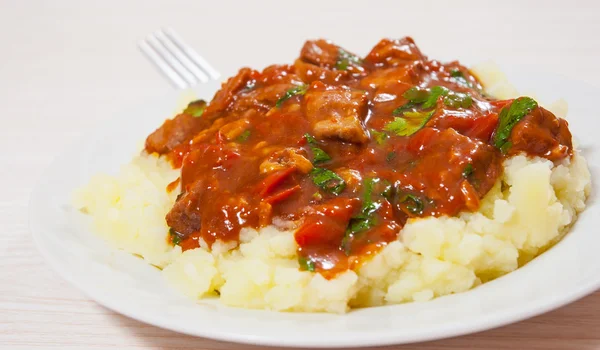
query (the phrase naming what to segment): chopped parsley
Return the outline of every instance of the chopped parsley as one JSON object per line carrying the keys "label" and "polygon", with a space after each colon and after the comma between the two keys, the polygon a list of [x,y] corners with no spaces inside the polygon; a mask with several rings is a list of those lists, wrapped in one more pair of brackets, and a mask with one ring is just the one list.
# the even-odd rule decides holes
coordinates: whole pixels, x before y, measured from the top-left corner
{"label": "chopped parsley", "polygon": [[378,145],[382,145],[386,140],[389,136],[384,132],[378,131],[372,128],[371,133],[373,136]]}
{"label": "chopped parsley", "polygon": [[468,163],[463,170],[462,175],[465,178],[469,177],[473,172],[474,171],[473,167],[471,163]]}
{"label": "chopped parsley", "polygon": [[324,150],[322,150],[319,146],[318,148],[318,143],[316,139],[312,136],[310,134],[306,133],[304,136],[307,141],[310,148],[313,154],[313,164],[317,165],[325,162],[332,159],[331,158]]}
{"label": "chopped parsley", "polygon": [[169,233],[171,241],[174,245],[179,245],[181,242],[181,238],[177,232],[172,228],[169,228]]}
{"label": "chopped parsley", "polygon": [[188,105],[184,111],[184,113],[192,116],[193,117],[201,117],[204,112],[207,105],[206,101],[202,100],[197,100],[188,104]]}
{"label": "chopped parsley", "polygon": [[466,78],[463,72],[458,69],[455,69],[450,72],[450,76],[455,79],[453,80],[458,84],[466,87],[473,88],[474,88],[473,84]]}
{"label": "chopped parsley", "polygon": [[388,163],[392,161],[396,156],[396,152],[392,151],[390,152],[386,155],[386,160]]}
{"label": "chopped parsley", "polygon": [[472,98],[469,94],[456,92],[453,91],[441,86],[434,86],[429,89],[424,89],[413,87],[407,90],[402,96],[409,101],[407,103],[397,108],[393,112],[394,115],[402,115],[417,108],[426,109],[434,108],[436,105],[440,97],[444,97],[443,101],[446,106],[454,108],[468,108],[472,106]]}
{"label": "chopped parsley", "polygon": [[380,180],[376,178],[368,178],[364,180],[365,191],[363,199],[363,204],[361,209],[361,213],[366,215],[370,215],[378,209],[381,205],[378,203],[373,201],[372,197],[374,188],[376,184],[380,182]]}
{"label": "chopped parsley", "polygon": [[310,173],[313,183],[324,191],[338,195],[345,189],[346,185],[345,181],[338,175],[334,172],[327,169],[314,167]]}
{"label": "chopped parsley", "polygon": [[473,102],[472,98],[469,94],[456,92],[449,93],[444,99],[444,104],[449,107],[456,108],[468,108],[472,106]]}
{"label": "chopped parsley", "polygon": [[409,101],[405,104],[395,109],[394,110],[392,113],[394,115],[401,115],[406,112],[409,111],[413,110],[419,106],[420,105]]}
{"label": "chopped parsley", "polygon": [[465,78],[463,72],[458,69],[455,69],[450,72],[450,76],[454,78]]}
{"label": "chopped parsley", "polygon": [[344,50],[344,49],[340,48],[339,51],[338,56],[335,67],[338,70],[347,70],[348,66],[352,64],[356,64],[358,65],[362,64],[362,59],[355,55]]}
{"label": "chopped parsley", "polygon": [[300,269],[306,271],[314,272],[316,267],[314,261],[301,256],[298,258],[298,262],[300,266]]}
{"label": "chopped parsley", "polygon": [[424,204],[422,200],[418,197],[414,195],[410,194],[403,194],[398,200],[399,203],[406,203],[406,209],[411,213],[417,215],[421,215],[423,212],[424,208]]}
{"label": "chopped parsley", "polygon": [[425,89],[421,89],[415,86],[416,87],[411,87],[411,88],[404,92],[403,97],[413,104],[420,104],[425,102],[429,99],[430,93],[429,91]]}
{"label": "chopped parsley", "polygon": [[303,85],[296,86],[286,91],[284,95],[276,101],[276,108],[280,108],[283,103],[284,102],[294,96],[299,95],[304,95],[307,91],[309,86],[305,84]]}
{"label": "chopped parsley", "polygon": [[246,130],[240,134],[236,139],[237,141],[242,143],[248,140],[251,135],[251,131],[250,130]]}
{"label": "chopped parsley", "polygon": [[388,191],[388,187],[392,186],[386,181],[382,181],[377,178],[368,178],[364,180],[364,190],[363,201],[360,213],[356,216],[352,217],[346,230],[345,235],[342,241],[342,247],[346,254],[349,255],[351,248],[351,243],[356,234],[368,230],[377,224],[377,220],[375,213],[381,206],[381,202],[373,200],[373,193],[376,185],[381,183],[383,186],[383,190],[380,195],[385,196],[384,193]]}
{"label": "chopped parsley", "polygon": [[493,139],[494,145],[504,153],[508,151],[513,144],[509,141],[508,141],[513,128],[519,121],[533,110],[539,106],[536,101],[529,97],[519,97],[512,102],[510,106],[505,106],[501,111],[499,115],[499,121]]}
{"label": "chopped parsley", "polygon": [[413,134],[425,126],[425,125],[434,114],[435,110],[430,111],[418,111],[404,112],[404,117],[395,117],[393,121],[390,122],[385,125],[384,130],[391,132],[399,136],[409,136]]}
{"label": "chopped parsley", "polygon": [[427,109],[435,107],[440,96],[446,96],[449,94],[450,90],[444,87],[440,86],[435,86],[430,89],[430,92],[428,97],[423,103],[421,107],[425,109]]}
{"label": "chopped parsley", "polygon": [[369,229],[375,225],[376,221],[375,217],[371,215],[366,216],[361,213],[351,219],[345,237],[352,237],[356,234]]}
{"label": "chopped parsley", "polygon": [[383,188],[381,192],[381,195],[385,198],[389,200],[391,197],[392,192],[393,188],[392,184],[387,180],[383,180],[382,182]]}

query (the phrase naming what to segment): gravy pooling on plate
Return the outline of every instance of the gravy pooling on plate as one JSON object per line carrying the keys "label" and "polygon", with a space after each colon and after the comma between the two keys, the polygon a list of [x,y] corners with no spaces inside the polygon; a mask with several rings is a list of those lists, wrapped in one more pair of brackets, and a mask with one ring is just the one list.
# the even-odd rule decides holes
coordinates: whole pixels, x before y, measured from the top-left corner
{"label": "gravy pooling on plate", "polygon": [[484,94],[478,80],[456,61],[446,64],[425,58],[410,38],[380,41],[365,58],[361,58],[325,40],[307,41],[294,65],[272,65],[260,72],[245,67],[225,82],[208,105],[203,101],[192,102],[184,112],[167,121],[146,139],[146,150],[168,156],[175,167],[181,167],[181,177],[170,189],[181,187],[181,194],[166,218],[171,231],[170,240],[185,250],[198,247],[201,239],[210,246],[216,241],[237,241],[242,227],[260,228],[271,224],[286,229],[298,227],[295,236],[301,268],[331,277],[356,265],[397,237],[399,231],[410,217],[454,216],[463,211],[477,211],[480,200],[494,185],[502,172],[502,160],[519,153],[546,158],[556,162],[572,155],[571,135],[566,121],[555,116],[527,96],[511,100],[496,100]]}

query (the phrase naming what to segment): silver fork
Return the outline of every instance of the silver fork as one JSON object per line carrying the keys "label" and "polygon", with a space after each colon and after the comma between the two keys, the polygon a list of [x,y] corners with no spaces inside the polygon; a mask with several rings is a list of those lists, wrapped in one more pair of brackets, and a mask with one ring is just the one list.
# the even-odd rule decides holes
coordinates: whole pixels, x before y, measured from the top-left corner
{"label": "silver fork", "polygon": [[165,28],[156,31],[150,34],[143,39],[139,41],[138,46],[142,52],[176,88],[183,89],[187,88],[219,78],[220,74],[201,56],[196,51],[186,44],[176,32],[170,28]]}

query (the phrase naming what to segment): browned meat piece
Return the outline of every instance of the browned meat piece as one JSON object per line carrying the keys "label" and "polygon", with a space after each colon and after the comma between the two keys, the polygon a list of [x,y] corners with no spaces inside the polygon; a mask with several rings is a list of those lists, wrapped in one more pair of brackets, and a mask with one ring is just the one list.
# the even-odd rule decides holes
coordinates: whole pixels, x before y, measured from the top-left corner
{"label": "browned meat piece", "polygon": [[291,88],[298,85],[296,85],[289,83],[279,83],[281,84],[276,84],[257,87],[246,93],[239,95],[237,99],[233,104],[232,110],[241,113],[248,109],[254,109],[267,111],[275,106],[277,101]]}
{"label": "browned meat piece", "polygon": [[410,64],[415,61],[422,60],[425,58],[415,44],[412,38],[408,37],[394,40],[386,39],[381,40],[370,52],[365,59],[365,61],[381,66],[394,66]]}
{"label": "browned meat piece", "polygon": [[321,40],[310,40],[305,43],[301,51],[300,58],[302,61],[322,67],[333,68],[336,64],[339,58],[340,48],[328,41],[320,39]]}
{"label": "browned meat piece", "polygon": [[242,114],[248,109],[253,109],[267,111],[274,107],[276,103],[285,93],[289,89],[301,83],[300,78],[296,75],[294,66],[290,65],[272,65],[265,68],[256,79],[254,86],[246,90],[239,93],[231,109],[232,110]]}
{"label": "browned meat piece", "polygon": [[304,151],[300,149],[290,148],[286,148],[284,149],[273,152],[270,157],[261,163],[259,169],[261,174],[271,173],[271,172],[293,167],[304,173],[310,172],[313,168],[312,163],[307,159]]}
{"label": "browned meat piece", "polygon": [[408,88],[418,83],[426,72],[425,68],[419,61],[413,64],[400,67],[394,67],[376,70],[360,81],[360,85],[362,88],[375,90],[378,92],[388,92],[395,93],[398,89],[398,85],[401,85],[401,90],[404,91]]}
{"label": "browned meat piece", "polygon": [[404,92],[416,84],[425,72],[425,68],[419,62],[410,65],[379,69],[372,72],[360,81],[360,87],[370,92],[371,100],[371,110],[380,115],[391,115],[397,107],[408,102],[403,96]]}
{"label": "browned meat piece", "polygon": [[209,122],[201,117],[203,111],[206,103],[200,99],[189,104],[184,113],[178,115],[172,119],[166,120],[163,125],[147,137],[145,145],[146,152],[164,154],[169,152],[179,145],[190,140],[199,132],[208,126]]}
{"label": "browned meat piece", "polygon": [[311,123],[315,134],[318,138],[333,138],[355,143],[364,143],[369,141],[368,135],[362,123],[367,113],[368,98],[365,92],[354,90],[344,86],[327,86],[321,83],[315,83],[308,91],[304,98],[306,116]]}
{"label": "browned meat piece", "polygon": [[199,180],[183,195],[176,201],[173,207],[166,216],[167,225],[184,238],[189,235],[200,230],[201,226],[201,218],[200,213],[197,209],[205,189],[204,182]]}
{"label": "browned meat piece", "polygon": [[297,74],[304,82],[309,83],[316,81],[321,81],[328,84],[334,84],[344,80],[349,77],[349,72],[342,70],[334,70],[326,68],[321,67],[311,63],[307,63],[300,59],[297,59],[294,64],[296,69]]}
{"label": "browned meat piece", "polygon": [[211,120],[219,116],[222,111],[226,110],[235,99],[238,92],[249,85],[247,84],[255,77],[259,75],[258,72],[249,68],[241,68],[237,75],[227,80],[217,92],[208,106],[204,114],[204,118]]}
{"label": "browned meat piece", "polygon": [[[406,192],[415,192],[420,193],[419,197],[426,198],[434,204],[425,206],[424,210],[427,215],[438,216],[442,214],[455,215],[463,209],[476,210],[479,206],[479,198],[483,197],[492,187],[502,172],[502,159],[497,149],[489,144],[461,135],[453,129],[439,130],[427,127],[414,135],[407,144],[406,153],[398,154],[397,161],[402,164],[402,157],[411,157],[410,166],[399,174],[399,188],[408,189]],[[450,186],[440,186],[440,184],[453,184]],[[399,204],[405,205],[408,201]]]}
{"label": "browned meat piece", "polygon": [[568,156],[572,151],[572,137],[568,128],[568,124],[564,119],[555,117],[551,112],[541,107],[538,107],[516,124],[511,132],[510,141],[513,145],[509,150],[509,154],[516,154],[521,152],[525,152],[530,155],[543,157],[553,161],[562,159]]}
{"label": "browned meat piece", "polygon": [[295,69],[293,65],[272,65],[267,67],[261,72],[260,76],[257,80],[257,83],[264,85],[276,84],[281,83],[290,84],[299,79],[295,74]]}

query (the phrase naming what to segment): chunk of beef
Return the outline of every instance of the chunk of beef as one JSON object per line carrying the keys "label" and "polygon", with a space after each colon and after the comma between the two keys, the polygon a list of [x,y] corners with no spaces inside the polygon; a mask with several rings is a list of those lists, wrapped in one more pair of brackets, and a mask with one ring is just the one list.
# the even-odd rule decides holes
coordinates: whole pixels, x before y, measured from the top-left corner
{"label": "chunk of beef", "polygon": [[267,111],[274,107],[279,99],[290,89],[297,85],[289,83],[275,83],[275,84],[257,87],[245,93],[240,94],[232,106],[231,110],[241,113],[248,109],[253,109]]}
{"label": "chunk of beef", "polygon": [[305,43],[301,51],[300,58],[302,61],[316,65],[321,67],[332,68],[336,65],[339,57],[340,49],[339,47],[326,40],[321,39],[319,40],[310,40]]}
{"label": "chunk of beef", "polygon": [[321,81],[328,84],[334,84],[344,80],[349,76],[349,72],[342,70],[335,70],[318,66],[314,64],[304,62],[302,59],[297,59],[294,64],[297,74],[302,81],[307,83],[311,83],[314,81]]}
{"label": "chunk of beef", "polygon": [[509,150],[509,154],[516,154],[524,151],[527,155],[543,157],[553,161],[562,159],[572,154],[572,137],[568,128],[568,124],[564,119],[556,117],[549,111],[541,107],[538,107],[516,124],[511,132],[510,141],[513,145]]}
{"label": "chunk of beef", "polygon": [[[404,168],[399,174],[398,182],[405,193],[412,193],[421,198],[425,210],[417,216],[428,215],[437,216],[441,214],[455,215],[464,208],[475,211],[479,206],[479,198],[483,197],[493,186],[502,172],[502,159],[498,150],[489,144],[461,135],[453,129],[439,130],[427,127],[411,136],[404,152],[398,152],[393,166]],[[404,195],[404,201],[398,202],[401,207],[412,202]],[[402,158],[406,156],[409,163],[404,163]],[[407,212],[411,217],[416,213]]]}
{"label": "chunk of beef", "polygon": [[249,68],[241,68],[237,75],[227,80],[217,92],[208,106],[204,114],[204,118],[211,120],[219,116],[221,112],[227,109],[236,98],[236,94],[241,90],[247,87],[249,82],[259,75],[258,72]]}
{"label": "chunk of beef", "polygon": [[267,111],[274,107],[279,98],[284,95],[287,90],[301,83],[300,78],[294,73],[295,69],[292,65],[273,65],[266,68],[258,75],[254,79],[256,80],[246,89],[244,89],[238,93],[232,105],[231,110],[239,113],[243,113],[248,109],[253,109]]}
{"label": "chunk of beef", "polygon": [[379,66],[397,66],[409,64],[415,61],[424,60],[425,58],[417,47],[412,38],[408,37],[394,40],[386,39],[381,40],[370,52],[365,59],[365,61]]}
{"label": "chunk of beef", "polygon": [[260,164],[259,169],[260,173],[263,174],[269,173],[293,167],[304,173],[310,172],[313,168],[312,163],[306,158],[306,154],[302,149],[290,148],[286,148],[281,150],[278,150],[272,153],[271,156]]}
{"label": "chunk of beef", "polygon": [[415,63],[407,65],[376,70],[360,81],[360,86],[363,88],[383,93],[396,93],[399,84],[403,93],[407,88],[419,83],[422,77],[426,72],[424,65],[419,62],[415,62]]}
{"label": "chunk of beef", "polygon": [[302,49],[300,57],[294,64],[297,75],[306,83],[310,83],[317,80],[330,84],[338,83],[352,77],[357,77],[366,74],[365,70],[359,57],[325,40],[316,40],[314,41],[307,41]]}
{"label": "chunk of beef", "polygon": [[266,85],[283,83],[286,84],[291,84],[298,80],[298,78],[295,74],[295,67],[292,65],[272,65],[267,67],[261,72],[259,77],[256,82],[259,84]]}
{"label": "chunk of beef", "polygon": [[181,236],[184,238],[200,230],[201,228],[201,216],[198,209],[198,205],[205,189],[204,181],[200,180],[190,186],[190,189],[177,200],[171,210],[167,213],[166,218],[167,225]]}
{"label": "chunk of beef", "polygon": [[147,137],[145,145],[146,152],[153,153],[165,154],[169,152],[179,145],[191,140],[196,134],[208,126],[209,124],[201,115],[206,103],[201,100],[190,103],[184,112],[171,119],[165,121],[161,127],[160,127]]}
{"label": "chunk of beef", "polygon": [[372,113],[380,115],[391,115],[393,110],[407,102],[403,95],[408,89],[416,84],[425,71],[424,66],[419,62],[410,65],[386,68],[379,69],[372,72],[360,82],[360,87],[370,92],[373,97],[371,103]]}
{"label": "chunk of beef", "polygon": [[305,95],[304,99],[306,116],[312,125],[312,129],[318,138],[333,138],[355,143],[364,143],[369,141],[368,135],[362,123],[367,113],[368,98],[365,92],[351,89],[344,86],[329,86],[319,83],[315,83],[308,91]]}

